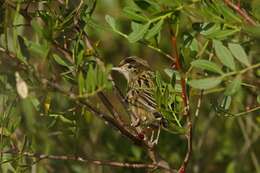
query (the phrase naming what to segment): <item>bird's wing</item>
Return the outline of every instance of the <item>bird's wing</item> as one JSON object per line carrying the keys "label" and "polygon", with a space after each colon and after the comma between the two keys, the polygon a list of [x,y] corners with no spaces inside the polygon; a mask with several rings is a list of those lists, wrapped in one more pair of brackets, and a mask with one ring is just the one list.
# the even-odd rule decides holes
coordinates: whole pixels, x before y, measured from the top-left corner
{"label": "bird's wing", "polygon": [[156,107],[157,107],[156,103],[154,99],[151,95],[153,95],[150,92],[146,91],[142,91],[139,93],[139,97],[137,98],[137,102],[143,107],[148,110],[151,111],[155,112],[156,111]]}

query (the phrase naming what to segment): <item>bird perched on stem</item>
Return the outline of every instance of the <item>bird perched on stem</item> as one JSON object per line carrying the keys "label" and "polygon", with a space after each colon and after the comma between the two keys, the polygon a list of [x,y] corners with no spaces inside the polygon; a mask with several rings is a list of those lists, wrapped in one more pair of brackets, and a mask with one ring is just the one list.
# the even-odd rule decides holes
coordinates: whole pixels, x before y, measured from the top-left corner
{"label": "bird perched on stem", "polygon": [[[146,61],[140,58],[135,56],[131,56],[126,58],[120,62],[118,67],[114,67],[112,70],[120,73],[126,78],[128,85],[127,91],[125,99],[129,106],[131,113],[132,111],[131,120],[131,125],[136,128],[138,133],[144,136],[144,140],[150,139],[152,143],[157,144],[159,139],[160,131],[160,127],[163,123],[163,118],[161,114],[156,110],[157,106],[153,97],[153,94],[155,85],[154,80],[155,74],[151,71],[150,67]],[[158,134],[155,137],[155,132]]]}

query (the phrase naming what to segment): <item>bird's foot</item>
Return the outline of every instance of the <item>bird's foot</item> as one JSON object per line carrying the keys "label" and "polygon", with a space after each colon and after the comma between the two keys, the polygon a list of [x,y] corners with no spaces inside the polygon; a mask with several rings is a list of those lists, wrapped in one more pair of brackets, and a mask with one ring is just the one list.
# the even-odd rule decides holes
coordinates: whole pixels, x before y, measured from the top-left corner
{"label": "bird's foot", "polygon": [[136,127],[140,125],[140,119],[138,118],[133,120],[132,119],[131,125],[132,127]]}
{"label": "bird's foot", "polygon": [[154,140],[154,135],[155,131],[152,131],[152,134],[150,140],[153,145],[157,145],[159,141],[160,132],[161,130],[159,126],[156,137]]}

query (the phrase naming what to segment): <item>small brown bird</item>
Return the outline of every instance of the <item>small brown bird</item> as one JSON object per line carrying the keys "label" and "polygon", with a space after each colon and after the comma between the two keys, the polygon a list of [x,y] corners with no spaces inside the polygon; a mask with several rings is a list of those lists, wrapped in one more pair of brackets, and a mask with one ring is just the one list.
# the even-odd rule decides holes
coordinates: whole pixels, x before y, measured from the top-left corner
{"label": "small brown bird", "polygon": [[[121,61],[118,67],[113,68],[113,70],[118,72],[122,74],[126,79],[128,83],[128,87],[126,97],[126,101],[129,105],[129,107],[133,115],[131,117],[131,125],[135,127],[140,134],[144,134],[144,139],[150,138],[150,139],[154,144],[158,143],[159,136],[160,132],[160,128],[163,118],[161,114],[156,110],[157,106],[153,97],[154,87],[155,89],[154,79],[155,75],[151,70],[147,62],[147,61],[135,56],[130,56],[132,57],[128,57]],[[155,131],[157,131],[156,137],[154,136]]]}

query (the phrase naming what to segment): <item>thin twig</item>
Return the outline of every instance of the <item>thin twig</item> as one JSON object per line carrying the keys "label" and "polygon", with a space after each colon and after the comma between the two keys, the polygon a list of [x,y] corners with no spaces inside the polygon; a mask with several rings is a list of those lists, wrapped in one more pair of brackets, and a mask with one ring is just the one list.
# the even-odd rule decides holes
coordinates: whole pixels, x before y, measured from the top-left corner
{"label": "thin twig", "polygon": [[56,83],[51,82],[47,80],[43,80],[43,84],[44,84],[54,89],[55,89],[64,94],[70,98],[76,101],[87,108],[90,111],[95,115],[114,127],[119,130],[122,134],[130,139],[136,144],[141,146],[145,146],[149,148],[151,148],[154,146],[150,144],[151,143],[146,142],[135,135],[129,130],[120,124],[113,118],[108,114],[104,112],[100,111],[100,110],[93,106],[85,99],[81,99],[77,97],[73,94],[68,91],[65,90],[60,86]]}
{"label": "thin twig", "polygon": [[123,125],[123,122],[120,117],[118,113],[115,109],[114,107],[104,93],[101,91],[102,92],[98,92],[97,95],[98,95],[100,99],[109,111],[117,121]]}
{"label": "thin twig", "polygon": [[198,117],[201,106],[202,99],[204,90],[202,90],[201,89],[200,94],[197,104],[197,107],[195,113],[195,117]]}
{"label": "thin twig", "polygon": [[137,163],[125,162],[121,162],[105,160],[98,160],[85,158],[77,156],[63,155],[53,155],[43,154],[28,152],[23,152],[11,150],[7,150],[9,151],[0,151],[2,155],[3,154],[14,154],[21,155],[25,157],[30,157],[38,159],[39,161],[44,159],[59,160],[72,161],[76,161],[89,164],[94,164],[100,166],[105,166],[120,167],[129,168],[140,169],[145,168],[152,169],[159,168],[167,170],[169,170],[169,169],[161,165],[156,164],[152,163]]}
{"label": "thin twig", "polygon": [[235,116],[240,116],[245,115],[249,113],[254,112],[258,110],[260,110],[260,106],[258,106],[247,110],[246,111],[235,114]]}

